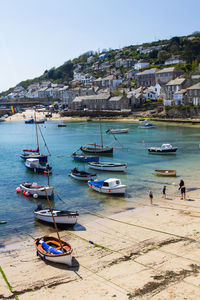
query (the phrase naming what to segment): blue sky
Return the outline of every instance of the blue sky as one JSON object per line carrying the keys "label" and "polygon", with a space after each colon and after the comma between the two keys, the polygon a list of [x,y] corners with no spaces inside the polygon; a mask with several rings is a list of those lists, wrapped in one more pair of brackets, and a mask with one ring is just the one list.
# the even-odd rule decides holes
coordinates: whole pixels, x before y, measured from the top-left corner
{"label": "blue sky", "polygon": [[76,57],[89,50],[93,50],[97,51],[106,48],[117,48],[133,44],[155,41],[156,40],[191,34],[193,32],[200,29],[200,20],[199,16],[200,6],[200,0],[145,0],[141,1],[137,0],[64,0],[0,0],[0,26],[1,30],[0,41],[0,92],[14,86],[21,81],[41,75],[47,69],[59,66],[69,59]]}

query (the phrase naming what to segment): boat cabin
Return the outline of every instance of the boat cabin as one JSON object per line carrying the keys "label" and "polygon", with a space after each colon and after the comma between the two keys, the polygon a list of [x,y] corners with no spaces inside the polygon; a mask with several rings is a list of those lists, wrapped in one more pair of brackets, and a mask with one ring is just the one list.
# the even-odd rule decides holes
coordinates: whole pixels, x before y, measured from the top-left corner
{"label": "boat cabin", "polygon": [[161,149],[164,150],[172,149],[173,148],[171,144],[162,144]]}
{"label": "boat cabin", "polygon": [[113,178],[109,178],[111,179],[108,179],[104,181],[102,186],[105,187],[113,188],[117,186],[121,185],[121,180],[119,179]]}
{"label": "boat cabin", "polygon": [[26,160],[26,165],[31,168],[39,168],[40,167],[39,160],[40,159],[31,158]]}

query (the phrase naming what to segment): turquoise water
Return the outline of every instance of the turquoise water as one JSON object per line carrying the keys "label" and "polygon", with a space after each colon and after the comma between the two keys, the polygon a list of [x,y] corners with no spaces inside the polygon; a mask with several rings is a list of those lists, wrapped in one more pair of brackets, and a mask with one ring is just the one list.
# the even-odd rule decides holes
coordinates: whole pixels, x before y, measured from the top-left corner
{"label": "turquoise water", "polygon": [[[122,144],[124,149],[115,149],[113,157],[102,157],[99,161],[125,162],[128,166],[126,174],[98,172],[98,179],[104,179],[111,177],[121,178],[122,182],[127,184],[127,194],[123,197],[106,196],[90,190],[86,183],[75,180],[68,176],[69,171],[75,166],[87,170],[87,164],[73,162],[70,154],[81,146],[89,142],[95,142],[100,143],[99,124],[94,122],[70,123],[68,127],[62,128],[57,127],[58,122],[49,121],[44,125],[40,126],[51,153],[49,161],[53,168],[53,172],[50,176],[50,184],[54,186],[57,192],[66,203],[60,201],[56,194],[52,201],[52,205],[62,209],[71,209],[80,210],[80,206],[95,211],[110,213],[130,208],[146,202],[149,188],[153,190],[154,195],[160,194],[164,183],[168,185],[167,192],[173,192],[178,189],[172,183],[178,184],[181,177],[185,180],[186,187],[193,187],[199,184],[200,129],[196,128],[158,124],[155,129],[139,129],[137,124],[127,123],[102,123],[105,144],[119,148]],[[16,193],[16,188],[21,183],[27,181],[47,184],[47,177],[42,174],[34,174],[24,168],[24,163],[19,156],[24,148],[36,148],[36,139],[33,125],[22,122],[1,122],[0,128],[0,221],[4,220],[8,223],[0,226],[0,244],[15,236],[25,233],[31,233],[38,230],[45,232],[52,229],[34,220],[32,211],[39,202],[47,206],[46,200],[41,200],[25,197]],[[176,155],[159,156],[148,154],[147,148],[151,146],[159,146],[163,143],[169,143],[179,148]],[[153,176],[154,169],[177,169],[178,178],[165,178]],[[108,128],[128,128],[129,134],[116,135],[120,143],[116,142],[111,135],[104,134]],[[45,151],[43,142],[40,137],[41,150]]]}

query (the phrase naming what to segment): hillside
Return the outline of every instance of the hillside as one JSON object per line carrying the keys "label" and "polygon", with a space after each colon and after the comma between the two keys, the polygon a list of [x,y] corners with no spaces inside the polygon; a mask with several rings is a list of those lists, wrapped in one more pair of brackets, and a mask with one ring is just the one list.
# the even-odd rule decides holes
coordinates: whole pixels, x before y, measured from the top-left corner
{"label": "hillside", "polygon": [[[44,74],[39,77],[18,83],[26,89],[31,84],[47,80],[51,81],[53,83],[61,83],[69,85],[73,79],[73,71],[78,65],[80,71],[84,73],[89,73],[96,78],[106,75],[109,71],[104,68],[96,70],[92,67],[94,63],[98,63],[100,61],[108,64],[110,69],[115,66],[116,61],[119,59],[131,59],[136,61],[145,61],[151,65],[147,68],[156,67],[162,67],[162,66],[166,60],[172,57],[178,57],[185,62],[174,65],[178,68],[182,68],[186,74],[195,73],[199,71],[200,55],[200,33],[196,32],[188,36],[178,37],[174,37],[168,40],[161,40],[150,43],[144,43],[140,45],[133,45],[127,46],[121,49],[115,49],[105,50],[101,53],[89,51],[72,60],[66,62],[58,68],[53,67],[49,70],[45,70]],[[126,72],[131,69],[121,66],[115,69],[123,75]],[[12,92],[12,88],[1,94],[1,96],[7,95],[8,93]],[[99,59],[103,53],[106,53],[106,57],[102,60]],[[87,62],[89,57],[92,57],[91,62]]]}

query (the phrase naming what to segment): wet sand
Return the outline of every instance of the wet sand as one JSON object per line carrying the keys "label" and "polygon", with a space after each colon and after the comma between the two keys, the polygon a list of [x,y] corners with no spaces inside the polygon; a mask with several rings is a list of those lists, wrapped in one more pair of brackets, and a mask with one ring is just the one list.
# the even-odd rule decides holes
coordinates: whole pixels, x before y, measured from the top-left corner
{"label": "wet sand", "polygon": [[[200,189],[187,192],[187,200],[180,200],[180,196],[173,195],[165,199],[155,195],[154,205],[150,206],[147,199],[145,206],[107,217],[100,216],[87,223],[77,231],[70,230],[61,232],[61,238],[71,243],[73,250],[73,267],[46,263],[36,256],[32,237],[22,237],[18,243],[6,245],[0,250],[0,265],[5,273],[14,293],[22,300],[29,299],[65,299],[70,298],[74,300],[79,299],[145,299],[161,300],[176,299],[200,299],[200,293],[200,213]],[[0,299],[7,299],[12,296],[7,287],[1,275],[0,277]],[[97,246],[88,242],[93,241]]]}

